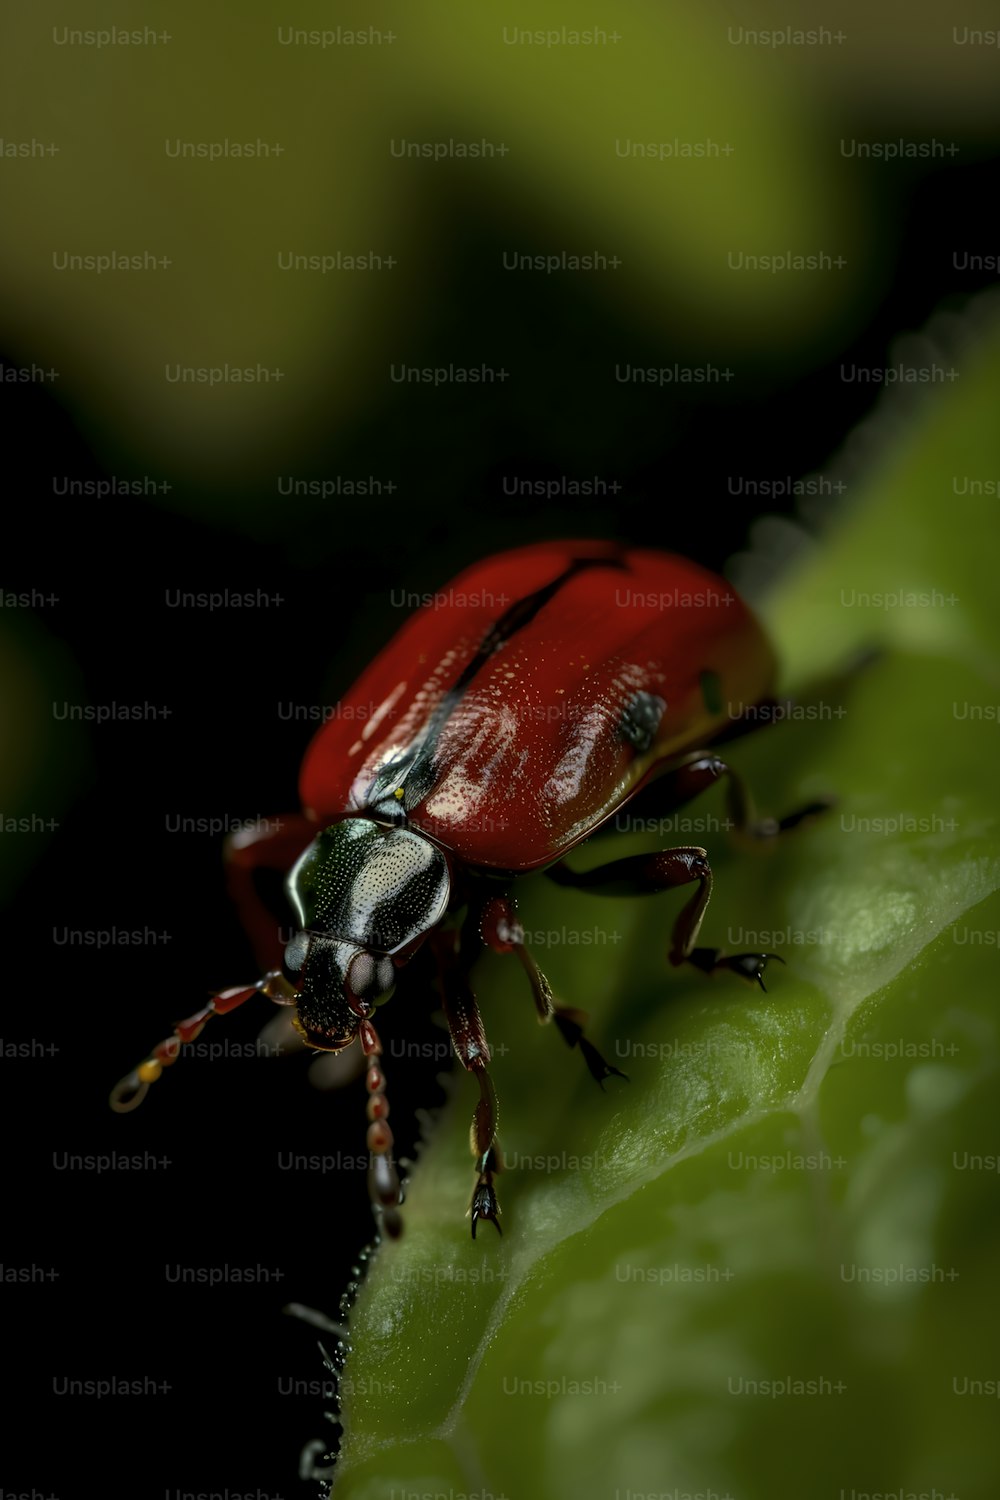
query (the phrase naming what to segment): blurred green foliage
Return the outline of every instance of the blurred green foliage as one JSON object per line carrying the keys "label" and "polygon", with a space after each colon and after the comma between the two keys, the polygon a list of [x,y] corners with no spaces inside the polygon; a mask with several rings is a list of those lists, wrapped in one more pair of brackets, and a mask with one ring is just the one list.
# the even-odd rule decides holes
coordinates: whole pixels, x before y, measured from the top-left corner
{"label": "blurred green foliage", "polygon": [[[3,78],[6,136],[55,140],[58,155],[4,166],[9,207],[2,243],[11,295],[0,315],[0,331],[11,354],[53,362],[61,371],[59,390],[100,451],[198,482],[197,511],[252,528],[254,508],[285,509],[271,487],[247,497],[246,483],[393,406],[388,364],[425,350],[455,288],[454,240],[471,221],[492,220],[508,249],[602,249],[622,257],[622,273],[605,276],[594,293],[624,329],[653,332],[676,356],[815,363],[878,296],[891,276],[891,243],[880,238],[880,202],[839,148],[839,130],[885,133],[887,97],[879,59],[893,45],[893,126],[920,133],[949,126],[975,148],[998,103],[985,49],[951,47],[946,19],[928,7],[897,18],[854,5],[837,8],[848,42],[791,50],[731,44],[730,31],[763,22],[722,5],[622,3],[592,22],[614,38],[594,47],[509,43],[506,37],[580,27],[577,7],[554,0],[510,14],[430,0],[418,7],[389,0],[375,14],[358,0],[330,7],[306,0],[291,14],[255,0],[233,12],[149,1],[140,24],[167,39],[146,45],[78,46],[52,39],[91,23],[46,0],[9,18]],[[393,254],[394,270],[321,275],[279,269],[279,254]],[[166,269],[100,275],[53,269],[62,253],[162,255]],[[821,274],[734,272],[729,254],[780,255],[789,251],[844,261]],[[402,144],[452,141],[505,145],[506,154],[486,159],[415,160],[393,154]],[[447,355],[474,365],[486,355],[476,320],[496,266],[478,267],[478,298],[464,306],[465,333]],[[280,370],[264,383],[176,384],[163,373],[173,366]],[[293,34],[372,29],[389,40],[365,46],[295,42]],[[208,149],[223,143],[259,153],[215,160],[182,157],[184,144]],[[804,24],[799,11],[778,6],[766,25]],[[971,26],[989,19],[979,0],[962,17]],[[162,503],[191,504],[182,483]]]}

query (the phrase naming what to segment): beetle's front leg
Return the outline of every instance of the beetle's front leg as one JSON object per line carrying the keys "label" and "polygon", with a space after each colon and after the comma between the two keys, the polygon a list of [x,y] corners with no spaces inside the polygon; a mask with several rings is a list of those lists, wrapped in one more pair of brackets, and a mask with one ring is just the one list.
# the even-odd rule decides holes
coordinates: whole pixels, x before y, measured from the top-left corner
{"label": "beetle's front leg", "polygon": [[273,870],[285,874],[317,835],[319,828],[315,822],[301,814],[290,814],[238,831],[225,840],[224,856],[229,893],[261,968],[269,970],[281,964],[285,945],[281,936],[279,925],[257,891],[254,874],[261,870]]}
{"label": "beetle's front leg", "polygon": [[671,965],[690,963],[705,973],[726,969],[765,988],[762,977],[768,961],[774,959],[784,962],[779,955],[764,953],[727,954],[721,949],[695,946],[705,911],[711,895],[713,877],[706,850],[699,847],[680,847],[674,849],[624,858],[585,872],[575,872],[561,862],[545,872],[555,883],[602,895],[641,895],[652,894],[697,882],[698,887],[674,923],[669,958]]}
{"label": "beetle's front leg", "polygon": [[456,1054],[465,1068],[475,1075],[481,1094],[471,1124],[470,1143],[478,1176],[469,1207],[472,1238],[476,1237],[477,1224],[480,1219],[493,1222],[498,1232],[502,1232],[498,1219],[500,1209],[493,1181],[494,1175],[503,1169],[503,1160],[497,1137],[497,1097],[487,1066],[491,1056],[477,1001],[469,983],[469,970],[480,948],[477,913],[471,911],[460,930],[442,930],[434,937],[443,997],[443,1008]]}

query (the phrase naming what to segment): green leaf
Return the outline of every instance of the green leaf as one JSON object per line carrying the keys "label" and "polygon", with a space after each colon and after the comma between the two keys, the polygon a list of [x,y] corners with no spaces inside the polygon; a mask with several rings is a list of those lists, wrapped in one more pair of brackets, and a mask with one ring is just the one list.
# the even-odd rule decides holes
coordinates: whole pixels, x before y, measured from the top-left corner
{"label": "green leaf", "polygon": [[[788,962],[769,971],[769,994],[669,970],[664,953],[676,903],[587,897],[534,880],[523,885],[521,916],[560,999],[590,1010],[592,1039],[632,1080],[601,1092],[552,1028],[540,1033],[518,966],[491,954],[476,973],[501,1105],[503,1239],[487,1225],[472,1244],[464,1217],[473,1179],[466,1131],[477,1091],[463,1074],[410,1183],[404,1239],[381,1250],[353,1310],[343,1394],[345,1437],[333,1493],[350,1500],[401,1490],[569,1498],[676,1491],[754,1497],[906,1489],[969,1496],[994,1492],[999,1478],[990,1395],[996,1388],[997,1121],[997,964],[1000,894],[994,783],[998,724],[995,495],[960,494],[962,476],[993,482],[998,474],[995,410],[1000,343],[994,335],[963,363],[961,380],[923,403],[885,407],[894,434],[853,513],[767,608],[791,677],[801,683],[873,640],[884,648],[876,662],[801,702],[801,713],[731,748],[763,808],[780,813],[832,791],[838,807],[763,855],[728,850],[718,792],[693,803],[665,839],[623,835],[623,850],[704,841],[718,876],[704,937],[732,949],[775,946]],[[861,594],[926,593],[930,602],[860,604]]]}

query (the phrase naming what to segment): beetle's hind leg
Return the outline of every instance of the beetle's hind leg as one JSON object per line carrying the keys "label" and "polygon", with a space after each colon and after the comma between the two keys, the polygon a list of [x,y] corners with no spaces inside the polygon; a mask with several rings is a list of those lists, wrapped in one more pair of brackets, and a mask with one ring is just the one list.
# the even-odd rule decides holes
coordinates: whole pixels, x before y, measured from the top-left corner
{"label": "beetle's hind leg", "polygon": [[[645,895],[696,883],[698,887],[674,923],[668,961],[674,965],[688,963],[707,974],[727,970],[765,990],[763,977],[768,961],[785,962],[779,955],[767,953],[728,954],[721,948],[695,946],[710,897],[713,877],[706,850],[692,845],[618,860],[584,872],[575,872],[562,861],[544,872],[556,883],[604,895]],[[758,816],[748,786],[732,766],[711,751],[694,751],[640,791],[628,806],[628,816],[635,819],[635,827],[648,827],[648,820],[638,813],[669,814],[724,777],[728,828],[745,843],[766,848],[782,834],[829,809],[832,799],[816,800],[780,818]],[[616,817],[614,828],[623,828]]]}
{"label": "beetle's hind leg", "polygon": [[697,882],[697,888],[674,923],[669,958],[671,965],[690,963],[706,974],[726,969],[764,988],[763,974],[769,959],[785,962],[778,955],[767,953],[747,953],[728,955],[721,949],[695,946],[712,888],[713,878],[706,850],[699,847],[681,847],[652,854],[642,854],[618,860],[585,872],[574,872],[561,862],[546,872],[556,883],[603,895],[638,895],[651,894]]}
{"label": "beetle's hind leg", "polygon": [[712,751],[701,750],[691,753],[643,787],[607,827],[626,832],[630,826],[643,830],[660,817],[669,826],[668,816],[723,778],[725,785],[726,828],[742,843],[765,847],[780,835],[829,810],[835,800],[828,797],[817,799],[779,818],[758,815],[747,783],[733,766]]}

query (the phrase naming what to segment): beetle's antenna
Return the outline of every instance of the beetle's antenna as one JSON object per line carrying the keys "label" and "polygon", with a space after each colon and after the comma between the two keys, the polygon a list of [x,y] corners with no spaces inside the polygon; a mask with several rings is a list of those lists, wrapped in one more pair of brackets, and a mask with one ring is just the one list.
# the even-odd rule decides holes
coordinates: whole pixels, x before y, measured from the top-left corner
{"label": "beetle's antenna", "polygon": [[[390,1153],[395,1140],[386,1120],[389,1113],[385,1074],[374,1060],[367,1070],[366,1085],[369,1094],[367,1112],[369,1121],[367,1143],[371,1157],[369,1172],[369,1193],[383,1232],[388,1238],[397,1239],[402,1235],[403,1224],[399,1209],[402,1198],[402,1186]],[[365,1057],[374,1058],[382,1056],[382,1047],[374,1028],[368,1020],[363,1020],[358,1031]]]}
{"label": "beetle's antenna", "polygon": [[117,1083],[110,1096],[110,1106],[117,1113],[131,1112],[142,1103],[152,1083],[158,1080],[164,1068],[177,1060],[182,1046],[194,1042],[200,1035],[208,1021],[214,1017],[227,1014],[258,994],[263,994],[279,1005],[293,1005],[299,996],[280,970],[271,970],[252,986],[231,988],[215,994],[206,1006],[188,1018],[176,1024],[171,1035],[157,1045],[141,1064]]}

